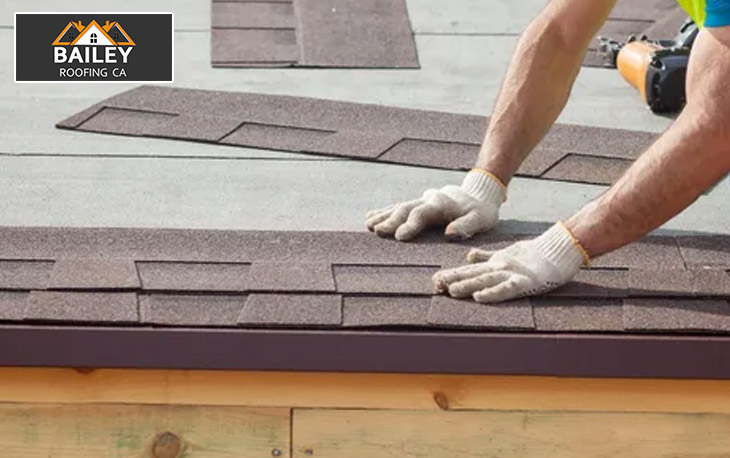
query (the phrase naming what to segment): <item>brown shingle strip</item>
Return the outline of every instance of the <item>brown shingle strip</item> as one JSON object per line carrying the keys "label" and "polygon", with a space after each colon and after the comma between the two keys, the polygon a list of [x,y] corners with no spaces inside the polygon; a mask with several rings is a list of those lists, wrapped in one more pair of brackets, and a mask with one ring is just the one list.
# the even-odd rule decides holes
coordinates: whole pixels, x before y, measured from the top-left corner
{"label": "brown shingle strip", "polygon": [[550,168],[564,158],[568,153],[561,149],[556,149],[548,147],[540,146],[530,153],[525,160],[520,166],[517,173],[521,175],[532,177],[539,177],[545,173]]}
{"label": "brown shingle strip", "polygon": [[690,270],[680,269],[630,269],[629,276],[630,295],[635,296],[658,296],[662,297],[683,296],[730,296],[730,275],[723,270],[715,269],[694,269]]}
{"label": "brown shingle strip", "polygon": [[689,236],[678,236],[677,239],[682,254],[688,266],[704,266],[721,267],[726,269],[730,269],[730,236],[715,235],[701,237]]}
{"label": "brown shingle strip", "polygon": [[252,2],[237,1],[231,2],[221,2],[213,0],[212,7],[211,61],[214,67],[268,66],[272,65],[318,67],[395,68],[419,68],[414,41],[404,0],[308,0]]}
{"label": "brown shingle strip", "polygon": [[383,265],[377,266],[369,265],[335,265],[333,268],[337,291],[343,293],[358,293],[379,294],[384,293],[432,295],[434,288],[431,278],[440,267],[434,266],[393,266]]}
{"label": "brown shingle strip", "polygon": [[545,178],[593,184],[612,185],[628,168],[632,162],[624,159],[595,157],[573,154],[569,154],[555,164],[546,172],[541,176]]}
{"label": "brown shingle strip", "polygon": [[51,259],[67,257],[72,258],[127,258],[139,261],[172,262],[248,263],[255,261],[310,263],[419,265],[441,265],[447,262],[463,262],[470,246],[490,246],[489,241],[503,239],[499,235],[479,236],[462,244],[444,243],[441,232],[429,232],[413,243],[406,244],[389,239],[380,238],[366,232],[226,231],[210,230],[140,229],[25,228],[24,228],[2,227],[0,231],[0,259]]}
{"label": "brown shingle strip", "polygon": [[730,303],[724,300],[670,299],[644,299],[630,298],[625,301],[624,309],[624,327],[628,330],[651,331],[705,331],[726,332],[730,331]]}
{"label": "brown shingle strip", "polygon": [[279,64],[283,66],[291,66],[299,59],[300,51],[296,44],[296,30],[282,29],[214,29],[211,32],[211,58],[213,67],[227,67],[231,65],[242,66],[257,66],[254,64]]}
{"label": "brown shingle strip", "polygon": [[163,138],[182,140],[192,140],[210,142],[216,142],[228,135],[233,130],[239,126],[239,122],[231,118],[215,115],[191,113],[188,112],[174,118],[170,124],[165,127],[164,131],[155,133],[153,136]]}
{"label": "brown shingle strip", "polygon": [[388,296],[366,295],[368,296],[344,296],[343,301],[343,327],[372,327],[395,326],[411,326],[424,327],[428,325],[428,314],[431,302],[430,297],[414,297],[402,296],[398,297]]}
{"label": "brown shingle strip", "polygon": [[307,153],[311,153],[358,158],[377,159],[401,140],[400,134],[383,134],[350,130],[341,130],[330,135],[322,136],[310,147],[302,146],[298,152]]}
{"label": "brown shingle strip", "polygon": [[137,266],[142,283],[143,289],[150,291],[160,290],[173,291],[200,291],[223,292],[238,292],[247,290],[249,283],[249,277],[250,263],[196,263],[166,262],[138,262]]}
{"label": "brown shingle strip", "polygon": [[517,300],[495,305],[477,303],[470,299],[456,299],[440,295],[433,297],[428,317],[428,322],[433,325],[444,327],[461,328],[498,329],[534,329],[535,325],[529,300]]}
{"label": "brown shingle strip", "polygon": [[104,102],[93,105],[61,121],[55,126],[59,128],[70,129],[75,129],[81,124],[94,116],[104,109]]}
{"label": "brown shingle strip", "polygon": [[23,320],[27,301],[29,294],[28,292],[12,291],[0,291],[0,321],[19,321]]}
{"label": "brown shingle strip", "polygon": [[549,297],[564,297],[568,298],[572,297],[585,298],[622,298],[627,296],[628,290],[628,272],[624,270],[616,270],[582,269],[572,281],[546,294]]}
{"label": "brown shingle strip", "polygon": [[130,290],[139,289],[141,285],[136,267],[132,259],[59,259],[54,266],[48,284],[48,289],[89,290],[111,289],[118,290]]}
{"label": "brown shingle strip", "polygon": [[404,139],[396,144],[378,158],[383,161],[404,164],[409,164],[448,169],[467,170],[471,168],[480,149],[479,145],[450,142]]}
{"label": "brown shingle strip", "polygon": [[276,292],[283,291],[334,292],[335,286],[332,269],[330,263],[301,263],[269,261],[265,262],[254,262],[249,273],[249,281],[248,290],[253,291],[267,291]]}
{"label": "brown shingle strip", "polygon": [[696,295],[701,296],[711,296],[718,295],[730,297],[730,272],[723,269],[691,269],[693,280],[693,290]]}
{"label": "brown shingle strip", "polygon": [[285,28],[294,29],[296,25],[293,4],[286,2],[214,2],[212,4],[212,28],[237,28],[272,29]]}
{"label": "brown shingle strip", "polygon": [[272,294],[252,294],[248,298],[238,318],[238,324],[245,325],[288,326],[339,326],[342,322],[342,297],[338,295],[273,294]]}
{"label": "brown shingle strip", "polygon": [[306,66],[323,67],[408,68],[418,68],[419,66],[407,11],[404,0],[295,0],[298,13],[302,52],[301,64]]}
{"label": "brown shingle strip", "polygon": [[[396,133],[408,138],[480,144],[483,137],[486,120],[483,116],[468,115],[392,107],[312,98],[237,92],[228,92],[154,86],[141,86],[108,99],[101,104],[113,108],[183,115],[196,115],[219,116],[253,123],[334,131],[352,130],[378,135],[388,135]],[[587,126],[589,130],[601,130]]]}
{"label": "brown shingle strip", "polygon": [[[0,289],[18,289],[22,290],[41,289],[45,289],[47,285],[50,274],[53,268],[54,262],[41,260],[0,260]],[[13,240],[8,240],[8,243],[13,243]]]}
{"label": "brown shingle strip", "polygon": [[243,295],[206,295],[200,294],[194,295],[153,294],[140,296],[139,301],[140,305],[141,323],[176,326],[235,326],[246,300],[247,296]]}
{"label": "brown shingle strip", "polygon": [[220,141],[223,144],[238,145],[245,145],[249,147],[254,147],[298,152],[304,150],[316,150],[316,144],[323,138],[335,134],[335,131],[327,131],[316,129],[299,128],[250,123],[245,123],[230,134]]}
{"label": "brown shingle strip", "polygon": [[83,292],[60,292],[32,291],[28,300],[24,315],[26,319],[31,320],[75,322],[89,322],[115,324],[124,323],[137,323],[139,319],[137,297],[135,293],[121,292],[117,293]]}
{"label": "brown shingle strip", "polygon": [[615,251],[608,254],[592,260],[593,267],[635,268],[654,269],[681,269],[685,268],[685,262],[680,251],[677,241],[674,237],[648,236],[643,238],[640,242],[627,245]]}
{"label": "brown shingle strip", "polygon": [[169,126],[177,115],[173,114],[157,112],[149,112],[141,110],[133,110],[119,109],[111,107],[105,107],[92,117],[78,126],[78,129],[87,131],[138,136],[152,136],[159,135],[165,131],[165,127]]}
{"label": "brown shingle strip", "polygon": [[541,143],[541,147],[555,149],[566,152],[588,156],[611,157],[630,160],[636,159],[642,153],[659,137],[656,133],[612,129],[590,128],[578,125],[559,124],[554,126]]}
{"label": "brown shingle strip", "polygon": [[624,331],[623,320],[623,302],[619,299],[559,299],[551,300],[544,298],[535,298],[531,300],[537,331],[587,331],[620,332]]}
{"label": "brown shingle strip", "polygon": [[[429,266],[463,264],[470,247],[497,249],[529,236],[493,232],[478,235],[462,243],[447,243],[439,230],[428,232],[411,243],[404,243],[375,236],[367,232],[177,230],[173,229],[113,229],[0,227],[0,259],[39,259],[43,260],[64,258],[133,259],[139,263],[152,261],[157,262],[248,263],[255,261],[294,263],[410,265]],[[685,266],[674,236],[650,236],[614,252],[593,260],[593,268],[614,268],[681,269]],[[708,248],[716,243],[704,241],[707,236],[695,236],[695,244]]]}
{"label": "brown shingle strip", "polygon": [[79,130],[86,131],[138,136],[145,136],[186,140],[196,140],[214,142],[224,137],[238,126],[238,122],[230,118],[197,114],[192,118],[187,112],[180,115],[126,109],[104,108],[91,118],[77,126]]}
{"label": "brown shingle strip", "polygon": [[[472,167],[482,141],[487,119],[479,116],[448,113],[286,96],[143,86],[108,99],[87,114],[74,116],[59,123],[59,127],[121,134],[192,140],[248,147],[254,147],[456,170]],[[652,133],[571,125],[556,125],[518,171],[520,175],[558,180],[603,184],[608,184],[615,180],[657,136]],[[240,37],[236,42],[248,47],[249,40]],[[238,29],[225,29],[218,32],[238,32]]]}
{"label": "brown shingle strip", "polygon": [[[183,291],[195,294],[196,313],[205,313],[207,300],[211,301],[209,321],[223,327],[215,314],[217,294],[259,292],[258,306],[269,313],[273,324],[282,321],[289,326],[308,327],[306,318],[299,325],[287,318],[289,311],[284,304],[293,303],[310,294],[335,293],[376,297],[383,314],[396,307],[400,296],[422,295],[428,299],[432,290],[430,278],[439,266],[462,264],[469,245],[490,249],[502,247],[523,236],[515,235],[485,234],[463,244],[448,244],[435,231],[409,245],[379,238],[367,233],[303,232],[187,231],[128,229],[0,228],[0,258],[31,259],[59,259],[52,279],[37,282],[32,289],[58,288],[89,292],[95,289],[139,289],[133,258],[140,274],[142,290],[168,292]],[[596,300],[634,296],[704,298],[711,296],[730,297],[730,275],[722,268],[686,271],[675,237],[649,237],[645,241],[630,245],[606,259],[598,257],[596,264],[606,260],[620,269],[591,269],[581,271],[574,281],[549,294],[553,301],[577,298]],[[518,302],[488,306],[437,295],[429,309],[429,324],[437,327],[511,330],[533,328],[530,312]],[[34,297],[44,298],[47,311],[59,304],[60,313],[45,313],[60,321],[78,320],[75,307],[63,305],[65,300],[95,298],[104,296],[43,296],[43,292],[34,292]],[[181,316],[181,324],[205,323],[207,318],[193,315],[190,319]],[[84,316],[94,314],[82,308],[77,312]],[[110,311],[110,323],[121,321]],[[269,298],[273,300],[271,307],[263,306]],[[88,259],[91,252],[97,253],[94,259]],[[642,276],[643,271],[654,277]],[[102,320],[104,311],[96,318]]]}
{"label": "brown shingle strip", "polygon": [[691,271],[683,269],[663,269],[659,270],[651,269],[631,269],[629,276],[630,291],[632,296],[657,296],[668,297],[675,296],[692,295],[694,290]]}

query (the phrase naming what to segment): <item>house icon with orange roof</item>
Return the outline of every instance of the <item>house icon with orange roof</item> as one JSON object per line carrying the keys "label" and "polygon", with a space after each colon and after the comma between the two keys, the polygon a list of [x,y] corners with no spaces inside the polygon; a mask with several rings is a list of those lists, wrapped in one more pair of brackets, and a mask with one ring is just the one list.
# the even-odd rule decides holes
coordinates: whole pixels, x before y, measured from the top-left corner
{"label": "house icon with orange roof", "polygon": [[69,22],[68,24],[54,41],[51,45],[58,46],[74,46],[78,45],[95,46],[135,46],[135,43],[118,22],[111,22],[107,20],[105,25],[102,27],[93,19],[88,25],[84,27],[81,21],[75,22]]}
{"label": "house icon with orange roof", "polygon": [[135,46],[134,42],[118,22],[111,22],[107,20],[103,28],[114,41],[120,46]]}

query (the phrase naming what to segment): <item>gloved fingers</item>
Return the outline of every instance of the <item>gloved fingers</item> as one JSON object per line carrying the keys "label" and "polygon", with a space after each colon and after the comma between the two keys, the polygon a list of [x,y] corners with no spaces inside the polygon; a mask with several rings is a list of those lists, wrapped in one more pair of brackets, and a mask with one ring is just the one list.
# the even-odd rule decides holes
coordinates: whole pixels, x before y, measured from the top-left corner
{"label": "gloved fingers", "polygon": [[432,278],[437,291],[440,292],[446,291],[451,284],[460,281],[481,275],[489,272],[493,270],[487,263],[481,263],[479,264],[471,264],[449,269],[442,270],[435,273]]}
{"label": "gloved fingers", "polygon": [[484,262],[488,260],[497,252],[495,251],[491,251],[474,248],[468,252],[466,259],[468,263],[475,263]]}
{"label": "gloved fingers", "polygon": [[428,226],[443,220],[443,214],[441,210],[438,206],[431,203],[422,203],[413,209],[409,214],[405,223],[398,227],[395,233],[395,239],[402,241],[406,241],[411,239],[417,235]]}
{"label": "gloved fingers", "polygon": [[377,208],[374,210],[370,210],[369,212],[365,213],[365,218],[369,219],[376,215],[389,211],[395,208],[398,204],[391,204],[386,207],[381,208]]}
{"label": "gloved fingers", "polygon": [[402,225],[407,219],[411,211],[423,201],[419,199],[400,204],[395,208],[385,220],[375,225],[373,231],[380,236],[390,236],[394,234],[398,227]]}
{"label": "gloved fingers", "polygon": [[392,213],[394,209],[390,208],[392,209],[383,210],[378,213],[376,212],[369,212],[369,216],[366,221],[367,228],[371,231],[373,231],[375,226],[386,220]]}
{"label": "gloved fingers", "polygon": [[526,277],[518,275],[512,274],[508,279],[491,287],[485,288],[479,291],[474,292],[472,296],[475,301],[482,303],[494,303],[501,302],[525,296],[530,289],[530,280]]}
{"label": "gloved fingers", "polygon": [[388,206],[383,208],[382,208],[369,211],[366,213],[366,219],[369,219],[377,215],[392,211],[398,204],[392,204]]}
{"label": "gloved fingers", "polygon": [[470,238],[475,234],[491,228],[496,224],[496,214],[493,218],[489,218],[484,214],[473,210],[456,219],[447,226],[445,230],[445,236],[450,239],[455,240],[464,240]]}
{"label": "gloved fingers", "polygon": [[460,298],[472,296],[474,293],[484,289],[494,287],[510,279],[511,277],[511,273],[504,271],[495,271],[486,273],[470,278],[453,283],[448,288],[449,294],[454,297]]}

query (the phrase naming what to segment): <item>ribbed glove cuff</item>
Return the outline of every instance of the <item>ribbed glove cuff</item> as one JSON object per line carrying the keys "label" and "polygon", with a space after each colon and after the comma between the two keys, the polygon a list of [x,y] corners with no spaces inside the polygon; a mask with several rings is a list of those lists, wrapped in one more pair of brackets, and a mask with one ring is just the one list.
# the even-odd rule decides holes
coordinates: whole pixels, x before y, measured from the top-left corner
{"label": "ribbed glove cuff", "polygon": [[590,262],[590,258],[585,250],[562,222],[558,222],[535,240],[538,249],[543,256],[548,259],[557,266],[568,271],[576,271],[584,262],[587,266]]}
{"label": "ribbed glove cuff", "polygon": [[477,169],[472,169],[465,177],[461,186],[462,190],[479,201],[483,201],[494,203],[500,206],[506,199],[506,188],[497,177],[485,170]]}

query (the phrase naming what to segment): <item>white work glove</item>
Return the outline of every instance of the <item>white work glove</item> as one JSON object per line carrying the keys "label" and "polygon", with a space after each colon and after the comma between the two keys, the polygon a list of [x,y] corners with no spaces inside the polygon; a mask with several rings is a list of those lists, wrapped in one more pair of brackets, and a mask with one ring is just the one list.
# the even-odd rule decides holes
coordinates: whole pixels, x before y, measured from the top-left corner
{"label": "white work glove", "polygon": [[439,189],[428,189],[421,198],[397,204],[367,213],[367,228],[382,237],[394,236],[399,241],[410,240],[429,226],[449,223],[444,233],[447,237],[458,240],[466,239],[477,233],[488,230],[495,226],[498,220],[498,209],[507,197],[504,185],[490,173],[479,169],[475,169],[467,173],[461,186],[449,185]]}
{"label": "white work glove", "polygon": [[506,248],[492,252],[476,249],[472,249],[467,256],[467,261],[474,264],[439,271],[432,277],[438,292],[445,292],[454,297],[460,298],[471,297],[478,302],[491,303],[540,294],[556,288],[570,281],[578,272],[582,264],[589,262],[588,254],[564,225],[559,222],[537,238],[531,240],[518,242]]}

